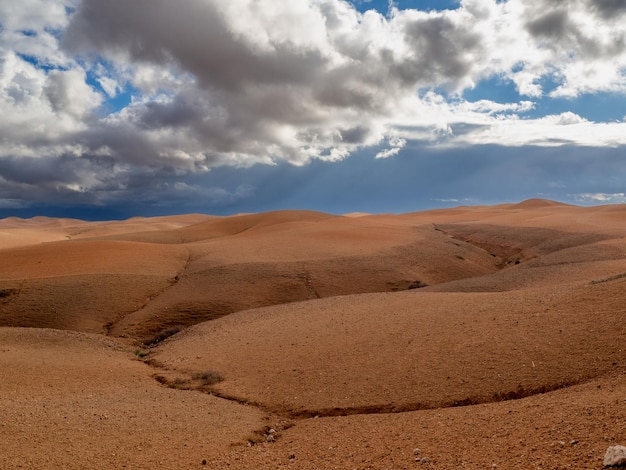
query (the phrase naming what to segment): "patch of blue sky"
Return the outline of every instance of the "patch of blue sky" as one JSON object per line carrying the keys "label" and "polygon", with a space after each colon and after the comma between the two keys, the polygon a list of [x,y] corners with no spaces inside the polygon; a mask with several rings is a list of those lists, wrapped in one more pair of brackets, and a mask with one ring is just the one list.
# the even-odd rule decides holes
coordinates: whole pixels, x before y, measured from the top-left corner
{"label": "patch of blue sky", "polygon": [[[104,116],[121,111],[132,102],[133,97],[140,92],[127,83],[119,83],[114,95],[109,95],[109,91],[106,90],[101,82],[103,75],[101,71],[104,70],[104,77],[115,76],[110,64],[100,60],[98,63],[87,68],[86,79],[86,83],[95,90],[99,92],[105,99],[100,109],[100,114]],[[100,73],[96,72],[100,70]]]}
{"label": "patch of blue sky", "polygon": [[127,88],[112,98],[107,98],[101,106],[101,114],[104,115],[113,114],[118,112],[127,107],[132,101],[133,97],[137,91],[130,88]]}
{"label": "patch of blue sky", "polygon": [[62,40],[61,39],[64,33],[64,30],[60,28],[53,28],[47,27],[43,30],[45,30],[45,32],[53,37],[58,40]]}
{"label": "patch of blue sky", "polygon": [[547,75],[539,82],[546,96],[543,99],[537,101],[535,108],[529,113],[529,117],[536,117],[548,114],[560,114],[566,112],[572,112],[588,120],[596,122],[611,122],[624,120],[626,113],[626,95],[617,93],[605,92],[585,93],[573,98],[563,97],[555,97],[553,98],[546,95],[557,89],[561,83],[553,77]]}
{"label": "patch of blue sky", "polygon": [[537,102],[534,109],[527,114],[530,118],[543,116],[549,114],[560,114],[566,112],[572,112],[590,121],[597,122],[609,122],[622,121],[626,120],[626,98],[623,94],[604,92],[590,94],[584,94],[575,98],[545,98]]}
{"label": "patch of blue sky", "polygon": [[481,100],[488,100],[500,103],[513,103],[521,101],[534,101],[532,98],[521,96],[518,92],[515,85],[512,81],[500,76],[496,76],[479,81],[474,88],[465,90],[463,94],[463,98],[468,101],[473,102]]}
{"label": "patch of blue sky", "polygon": [[514,103],[522,101],[530,101],[534,102],[534,107],[520,115],[526,118],[538,118],[550,115],[556,115],[568,112],[572,112],[590,121],[597,122],[608,122],[623,121],[626,116],[626,98],[624,94],[605,92],[598,92],[591,94],[584,94],[574,98],[556,97],[547,96],[559,85],[553,80],[547,77],[539,82],[545,94],[540,98],[523,96],[519,94],[514,83],[510,80],[502,77],[493,77],[481,81],[472,89],[468,89],[462,94],[465,100],[472,102],[484,99],[500,103]]}
{"label": "patch of blue sky", "polygon": [[34,30],[22,30],[18,32],[20,33],[20,34],[27,37],[36,37],[38,33]]}
{"label": "patch of blue sky", "polygon": [[48,72],[52,70],[59,70],[59,65],[54,65],[38,57],[31,55],[18,52],[15,52],[16,56],[17,56],[24,61],[31,64],[38,69]]}
{"label": "patch of blue sky", "polygon": [[[64,30],[60,28],[56,28],[46,27],[43,31],[58,40],[62,37]],[[16,31],[19,34],[27,38],[34,38],[38,37],[40,32],[36,30],[30,29],[25,29]],[[0,32],[2,32],[2,28],[0,24]]]}
{"label": "patch of blue sky", "polygon": [[[407,9],[415,9],[423,11],[440,11],[450,9],[457,9],[460,4],[460,0],[393,0],[393,5],[400,10]],[[373,9],[377,10],[384,15],[388,14],[390,1],[386,0],[352,0],[351,2],[355,7],[358,10],[362,12]]]}

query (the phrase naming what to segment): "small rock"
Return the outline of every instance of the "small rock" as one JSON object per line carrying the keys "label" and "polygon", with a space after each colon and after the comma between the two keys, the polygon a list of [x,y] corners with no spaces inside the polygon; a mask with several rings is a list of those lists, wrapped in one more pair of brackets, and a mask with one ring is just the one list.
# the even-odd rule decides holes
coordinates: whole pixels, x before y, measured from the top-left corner
{"label": "small rock", "polygon": [[269,429],[267,433],[271,435],[275,434],[276,432],[276,430],[274,429]]}
{"label": "small rock", "polygon": [[292,460],[294,460],[296,457],[296,455],[292,453],[292,454],[289,455],[289,459]]}
{"label": "small rock", "polygon": [[419,448],[415,448],[413,451],[413,454],[414,456],[418,456],[420,454],[420,450]]}
{"label": "small rock", "polygon": [[425,457],[421,459],[421,463],[424,464],[428,464],[430,463],[430,459],[427,457]]}
{"label": "small rock", "polygon": [[604,465],[608,467],[626,466],[626,447],[619,445],[617,446],[613,446],[608,448],[605,455],[604,460]]}
{"label": "small rock", "polygon": [[275,439],[274,435],[270,434],[266,436],[266,441],[269,442],[274,442],[275,440]]}
{"label": "small rock", "polygon": [[576,445],[580,442],[577,440],[571,440],[569,444],[573,446],[574,445]]}
{"label": "small rock", "polygon": [[205,466],[206,466],[207,462],[206,459],[203,459],[202,461],[202,465]]}

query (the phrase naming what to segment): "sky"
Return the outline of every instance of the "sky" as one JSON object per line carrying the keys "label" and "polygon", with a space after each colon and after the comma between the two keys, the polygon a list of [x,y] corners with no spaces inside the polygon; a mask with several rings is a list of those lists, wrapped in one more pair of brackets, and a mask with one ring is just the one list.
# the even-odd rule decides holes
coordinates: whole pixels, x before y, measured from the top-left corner
{"label": "sky", "polygon": [[434,208],[516,202],[530,198],[545,198],[578,205],[626,203],[626,2],[622,0],[303,0],[177,0],[0,0],[0,217],[45,215],[93,220],[187,213],[227,214],[285,209],[308,209],[340,214],[345,212],[400,213]]}

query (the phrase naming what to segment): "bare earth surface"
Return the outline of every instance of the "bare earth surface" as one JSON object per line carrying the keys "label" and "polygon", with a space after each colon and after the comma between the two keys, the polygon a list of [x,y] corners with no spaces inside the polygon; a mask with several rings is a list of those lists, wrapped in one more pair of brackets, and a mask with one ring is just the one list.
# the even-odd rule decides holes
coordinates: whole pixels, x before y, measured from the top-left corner
{"label": "bare earth surface", "polygon": [[193,215],[113,222],[43,219],[0,219],[0,468],[187,468],[402,469],[406,468],[601,469],[606,448],[626,441],[626,205],[585,208],[532,199],[519,204],[449,209],[399,215],[350,214],[344,217],[300,210],[222,217]]}

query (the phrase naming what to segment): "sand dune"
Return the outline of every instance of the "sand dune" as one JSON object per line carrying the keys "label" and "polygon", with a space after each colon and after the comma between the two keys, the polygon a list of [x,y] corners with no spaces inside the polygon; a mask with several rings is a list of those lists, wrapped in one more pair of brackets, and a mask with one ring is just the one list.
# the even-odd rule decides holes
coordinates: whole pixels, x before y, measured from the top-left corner
{"label": "sand dune", "polygon": [[195,215],[100,222],[40,218],[0,220],[0,370],[0,404],[5,420],[0,430],[0,467],[86,468],[91,467],[180,468],[408,468],[424,457],[436,468],[599,468],[606,445],[626,443],[624,318],[626,314],[626,206],[578,207],[537,199],[514,204],[436,210],[399,215],[333,215],[303,210],[220,217]]}

